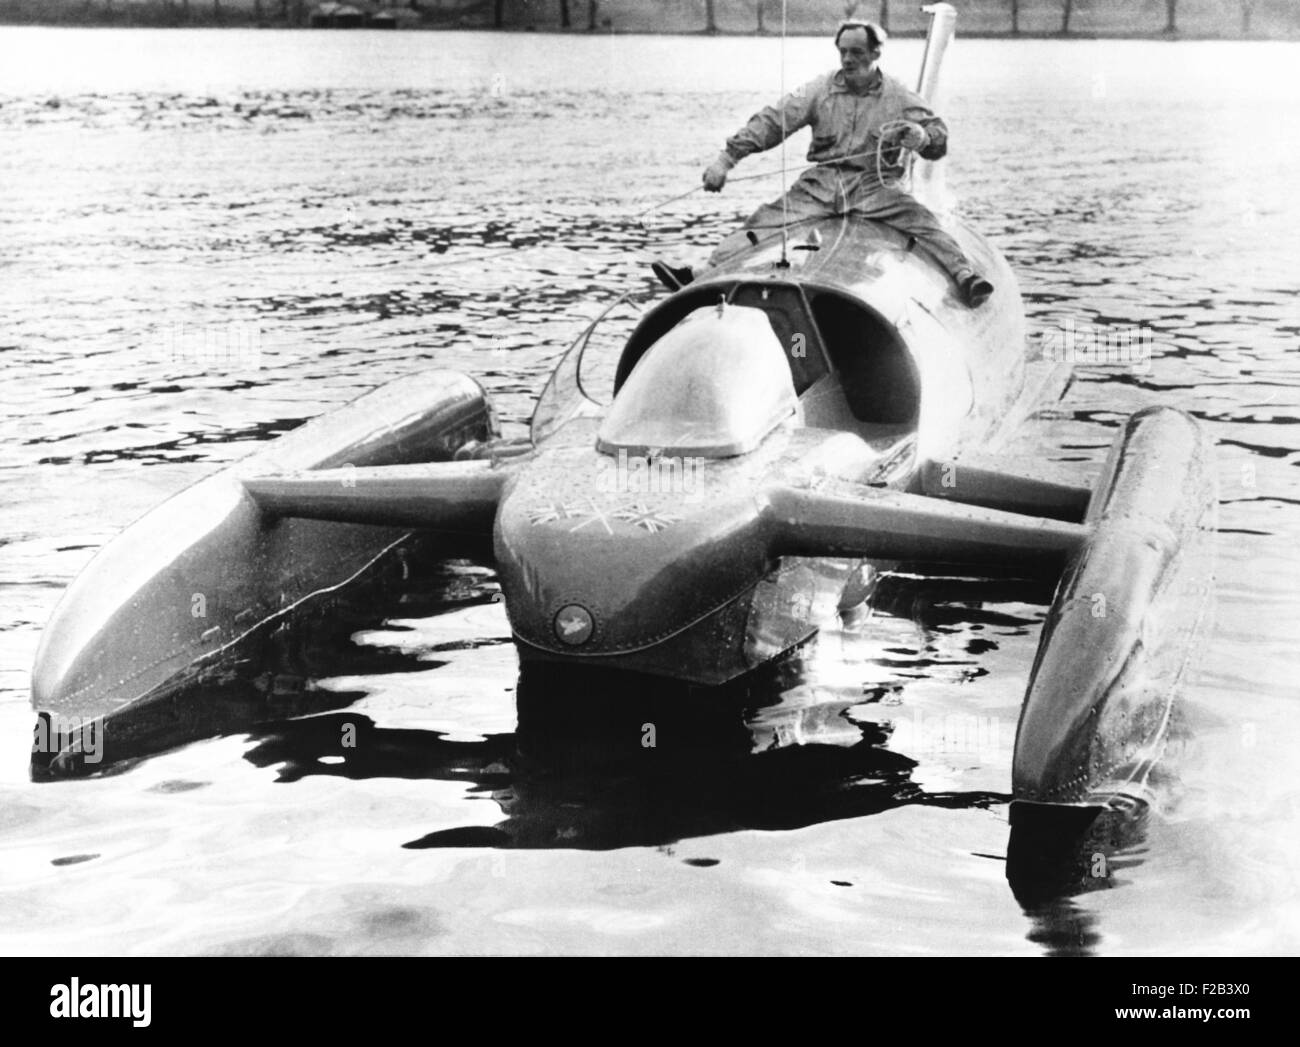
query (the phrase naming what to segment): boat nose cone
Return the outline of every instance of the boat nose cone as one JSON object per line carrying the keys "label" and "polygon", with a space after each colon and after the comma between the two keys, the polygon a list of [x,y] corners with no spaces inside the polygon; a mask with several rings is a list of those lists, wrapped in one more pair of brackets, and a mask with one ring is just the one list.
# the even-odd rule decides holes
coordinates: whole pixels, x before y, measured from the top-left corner
{"label": "boat nose cone", "polygon": [[589,611],[577,604],[570,604],[561,609],[554,618],[554,628],[556,636],[564,645],[576,647],[586,643],[592,636],[594,629],[594,621]]}
{"label": "boat nose cone", "polygon": [[495,535],[497,568],[515,638],[552,654],[588,658],[645,649],[698,620],[757,582],[767,564],[755,500],[748,486],[693,499],[681,492],[604,490],[600,484],[602,455],[589,448],[564,448],[542,457],[507,491],[498,513]]}

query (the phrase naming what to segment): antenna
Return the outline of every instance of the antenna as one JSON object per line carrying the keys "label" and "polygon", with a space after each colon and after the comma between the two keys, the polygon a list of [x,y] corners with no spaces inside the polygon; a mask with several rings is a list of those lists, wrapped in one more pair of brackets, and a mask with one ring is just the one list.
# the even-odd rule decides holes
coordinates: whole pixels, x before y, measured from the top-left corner
{"label": "antenna", "polygon": [[781,110],[781,150],[782,202],[781,255],[778,267],[789,268],[787,253],[788,233],[788,216],[786,152],[786,133],[784,100],[786,96],[785,81],[785,48],[787,25],[787,0],[782,0],[781,13],[780,64],[780,97],[782,102],[778,104]]}

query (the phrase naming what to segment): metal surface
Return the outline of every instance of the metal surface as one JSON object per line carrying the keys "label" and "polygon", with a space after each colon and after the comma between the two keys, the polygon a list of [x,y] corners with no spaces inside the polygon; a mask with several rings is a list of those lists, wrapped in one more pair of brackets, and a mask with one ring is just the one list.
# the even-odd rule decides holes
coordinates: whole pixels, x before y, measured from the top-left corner
{"label": "metal surface", "polygon": [[931,498],[1078,523],[1084,519],[1091,496],[1091,489],[1069,482],[1063,477],[1025,463],[968,453],[955,461],[944,462],[930,461],[924,463],[919,480],[921,493]]}
{"label": "metal surface", "polygon": [[244,479],[313,468],[370,467],[405,461],[446,461],[468,442],[490,438],[496,428],[479,385],[466,375],[436,371],[397,380],[284,436],[258,453],[202,481],[154,509],[102,549],[68,589],[42,635],[33,670],[32,704],[67,715],[101,715],[143,697],[311,596],[346,583],[404,537],[405,530],[267,517],[244,488]]}
{"label": "metal surface", "polygon": [[764,313],[756,308],[720,305],[716,308],[704,306],[687,315],[636,368],[605,417],[598,434],[597,449],[604,453],[687,455],[719,458],[752,452],[779,422],[796,414],[798,406],[784,351]]}
{"label": "metal surface", "polygon": [[296,475],[245,479],[242,484],[263,512],[271,515],[348,523],[366,523],[413,528],[434,532],[482,535],[491,530],[506,472],[489,461],[460,461],[420,465],[316,470]]}
{"label": "metal surface", "polygon": [[1150,408],[1134,414],[1120,430],[1085,521],[1093,533],[1063,579],[1044,626],[1017,733],[1013,766],[1013,790],[1017,800],[1057,804],[1109,805],[1116,797],[1142,798],[1142,786],[1163,745],[1170,708],[1212,592],[1211,548],[1217,502],[1211,445],[1202,428],[1187,414],[1167,408]]}

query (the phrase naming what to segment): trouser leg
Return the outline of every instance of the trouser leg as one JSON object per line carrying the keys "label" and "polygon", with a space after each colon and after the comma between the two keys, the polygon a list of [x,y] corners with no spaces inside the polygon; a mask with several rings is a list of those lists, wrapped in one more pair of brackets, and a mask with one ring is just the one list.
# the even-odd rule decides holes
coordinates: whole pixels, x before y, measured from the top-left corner
{"label": "trouser leg", "polygon": [[972,263],[956,240],[944,230],[932,212],[909,195],[899,190],[881,187],[873,190],[852,202],[851,213],[886,224],[914,237],[919,244],[934,254],[944,268],[955,278],[959,279],[973,271]]}
{"label": "trouser leg", "polygon": [[883,187],[852,193],[829,169],[823,168],[795,183],[786,195],[758,208],[739,230],[725,237],[709,258],[708,266],[717,266],[751,245],[749,234],[753,233],[763,243],[780,236],[783,223],[792,228],[797,223],[846,213],[844,203],[846,196],[852,196],[846,212],[883,223],[913,237],[936,257],[940,264],[959,282],[973,271],[973,264],[956,240],[944,230],[932,212],[908,194],[897,189]]}
{"label": "trouser leg", "polygon": [[746,220],[742,227],[724,238],[710,256],[707,265],[712,267],[724,264],[731,256],[752,247],[751,232],[761,244],[780,238],[783,225],[792,232],[799,224],[835,214],[834,209],[808,192],[801,183],[796,183],[784,196],[761,206]]}

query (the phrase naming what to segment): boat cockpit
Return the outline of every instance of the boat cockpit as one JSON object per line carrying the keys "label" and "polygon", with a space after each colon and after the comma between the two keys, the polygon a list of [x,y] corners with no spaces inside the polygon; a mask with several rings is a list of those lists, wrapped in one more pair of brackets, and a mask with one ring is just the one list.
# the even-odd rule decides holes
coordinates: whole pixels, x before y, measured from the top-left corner
{"label": "boat cockpit", "polygon": [[[803,283],[746,279],[726,283],[713,283],[679,292],[648,314],[631,335],[619,361],[614,387],[617,393],[645,352],[684,317],[704,306],[724,301],[729,305],[761,309],[786,353],[796,393],[801,398],[826,377],[836,375],[853,420],[873,425],[915,425],[920,405],[920,383],[916,365],[897,331],[874,310],[842,292]],[[810,417],[808,425],[824,424]]]}
{"label": "boat cockpit", "polygon": [[898,331],[873,308],[839,290],[810,283],[748,277],[691,286],[662,301],[638,319],[628,303],[617,303],[587,329],[557,369],[540,400],[532,423],[535,442],[571,417],[608,411],[597,441],[605,452],[652,446],[706,457],[743,454],[797,404],[804,425],[852,431],[873,443],[895,443],[915,432],[920,412],[920,379],[915,361]]}

